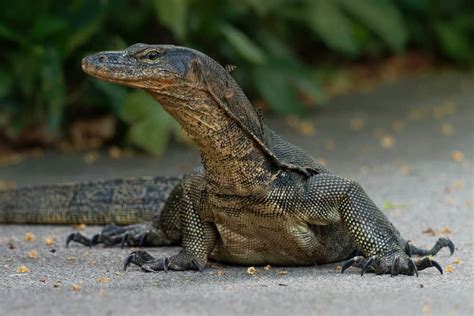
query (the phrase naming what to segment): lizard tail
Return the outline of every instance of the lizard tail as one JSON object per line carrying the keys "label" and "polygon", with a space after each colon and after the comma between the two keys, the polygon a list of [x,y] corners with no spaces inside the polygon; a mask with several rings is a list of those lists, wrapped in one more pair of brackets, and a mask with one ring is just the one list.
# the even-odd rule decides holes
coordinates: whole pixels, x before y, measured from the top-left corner
{"label": "lizard tail", "polygon": [[95,181],[81,183],[61,184],[28,187],[0,192],[0,223],[60,224],[106,224],[113,223],[125,225],[152,220],[154,216],[160,213],[171,191],[180,180],[179,178],[161,177],[140,177],[136,178]]}

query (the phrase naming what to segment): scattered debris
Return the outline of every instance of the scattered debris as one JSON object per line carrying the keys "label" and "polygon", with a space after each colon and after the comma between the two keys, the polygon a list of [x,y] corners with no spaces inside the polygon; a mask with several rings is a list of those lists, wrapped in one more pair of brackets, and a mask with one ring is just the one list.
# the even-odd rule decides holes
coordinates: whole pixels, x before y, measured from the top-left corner
{"label": "scattered debris", "polygon": [[363,119],[362,118],[354,117],[356,118],[352,118],[349,123],[350,129],[354,131],[359,131],[363,129],[365,125],[365,123]]}
{"label": "scattered debris", "polygon": [[24,265],[20,265],[17,269],[16,272],[19,273],[26,273],[30,272],[29,268]]}
{"label": "scattered debris", "polygon": [[462,259],[458,258],[456,259],[454,259],[452,263],[455,264],[462,264],[463,263]]}
{"label": "scattered debris", "polygon": [[253,267],[249,267],[246,272],[247,272],[247,274],[251,275],[255,275],[257,272],[256,268],[252,266]]}
{"label": "scattered debris", "polygon": [[334,150],[335,146],[335,142],[332,140],[326,140],[324,144],[324,146],[325,150],[330,151]]}
{"label": "scattered debris", "polygon": [[395,138],[389,135],[385,135],[380,138],[380,144],[383,148],[388,149],[393,147],[395,143]]}
{"label": "scattered debris", "polygon": [[86,224],[75,224],[77,225],[73,225],[73,228],[76,230],[80,231],[84,231],[86,228],[87,227]]}
{"label": "scattered debris", "polygon": [[112,146],[108,148],[108,155],[111,159],[116,160],[121,159],[123,156],[122,150],[117,146]]}
{"label": "scattered debris", "polygon": [[272,266],[268,264],[264,267],[264,270],[271,270],[272,268]]}
{"label": "scattered debris", "polygon": [[219,270],[215,273],[219,276],[224,276],[225,275],[225,271],[221,270]]}
{"label": "scattered debris", "polygon": [[392,122],[392,128],[395,132],[400,133],[404,127],[405,125],[405,123],[403,121],[399,120],[394,120],[396,121]]}
{"label": "scattered debris", "polygon": [[436,235],[435,231],[431,228],[430,227],[421,232],[424,234],[431,235],[429,236],[434,236]]}
{"label": "scattered debris", "polygon": [[453,232],[447,227],[443,227],[440,229],[440,233],[443,234],[450,234]]}
{"label": "scattered debris", "polygon": [[451,155],[452,160],[456,162],[462,162],[464,159],[464,153],[462,151],[456,150],[452,152]]}
{"label": "scattered debris", "polygon": [[447,123],[441,123],[439,126],[439,131],[442,135],[449,136],[453,135],[454,133],[454,128],[451,124]]}
{"label": "scattered debris", "polygon": [[70,263],[76,263],[77,261],[76,257],[72,256],[70,256],[66,258],[66,261]]}
{"label": "scattered debris", "polygon": [[27,256],[28,258],[32,258],[33,259],[38,257],[38,252],[36,250],[32,250],[28,252],[27,251]]}
{"label": "scattered debris", "polygon": [[445,272],[451,273],[454,272],[454,267],[451,265],[447,265],[445,268]]}
{"label": "scattered debris", "polygon": [[423,314],[430,314],[432,311],[431,307],[429,305],[425,304],[424,306],[423,304],[422,310]]}
{"label": "scattered debris", "polygon": [[96,151],[86,153],[83,157],[83,161],[87,164],[92,164],[97,161],[100,157],[100,154]]}
{"label": "scattered debris", "polygon": [[33,242],[36,238],[34,234],[30,232],[27,232],[24,236],[24,240],[28,242]]}
{"label": "scattered debris", "polygon": [[6,191],[17,188],[16,187],[16,183],[12,181],[0,180],[0,192],[5,191]]}
{"label": "scattered debris", "polygon": [[280,286],[288,286],[288,284],[280,283],[277,284]]}
{"label": "scattered debris", "polygon": [[341,265],[337,265],[335,268],[336,273],[337,272],[341,272],[342,270],[342,266]]}
{"label": "scattered debris", "polygon": [[458,179],[456,180],[455,180],[454,184],[454,188],[457,190],[459,190],[463,188],[463,184],[462,180]]}
{"label": "scattered debris", "polygon": [[79,291],[81,290],[81,286],[78,284],[72,284],[71,289],[74,291]]}
{"label": "scattered debris", "polygon": [[99,277],[95,279],[97,283],[108,283],[112,281],[112,279],[107,277]]}
{"label": "scattered debris", "polygon": [[56,240],[54,236],[50,235],[47,236],[43,238],[44,242],[47,246],[52,246],[56,244]]}
{"label": "scattered debris", "polygon": [[295,130],[299,133],[307,136],[314,135],[315,131],[315,127],[314,126],[311,122],[302,120],[299,118],[295,116],[290,116],[286,118],[286,122],[288,126]]}
{"label": "scattered debris", "polygon": [[385,201],[383,204],[383,208],[387,210],[393,209],[397,209],[404,208],[407,206],[403,204],[394,204],[393,202],[389,201]]}
{"label": "scattered debris", "polygon": [[280,270],[282,271],[278,271],[276,274],[280,276],[287,275],[288,275],[288,271],[284,270]]}

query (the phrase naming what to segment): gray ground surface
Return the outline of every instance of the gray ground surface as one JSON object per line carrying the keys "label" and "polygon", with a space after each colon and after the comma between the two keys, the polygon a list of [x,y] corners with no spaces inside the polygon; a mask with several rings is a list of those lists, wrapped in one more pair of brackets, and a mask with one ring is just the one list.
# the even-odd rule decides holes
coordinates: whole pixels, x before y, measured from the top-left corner
{"label": "gray ground surface", "polygon": [[[448,234],[458,248],[452,258],[444,249],[437,259],[445,267],[451,264],[455,271],[441,275],[434,269],[423,270],[418,278],[403,276],[396,277],[367,275],[361,278],[357,269],[351,269],[342,275],[336,271],[336,264],[311,267],[275,267],[267,271],[258,266],[256,276],[246,274],[247,267],[224,267],[207,269],[203,273],[187,272],[147,274],[133,268],[123,274],[121,270],[122,261],[131,249],[97,247],[91,250],[75,244],[66,250],[64,240],[74,228],[53,226],[18,226],[0,225],[0,314],[51,315],[73,314],[106,315],[254,314],[265,315],[307,314],[322,315],[372,315],[376,314],[395,315],[470,315],[474,314],[473,297],[473,226],[474,78],[473,74],[446,73],[407,79],[379,87],[373,91],[348,95],[334,99],[325,109],[308,117],[315,127],[315,135],[300,135],[281,120],[270,120],[269,124],[286,138],[326,161],[329,167],[338,174],[358,180],[379,206],[387,206],[385,212],[406,238],[421,246],[431,245],[441,235],[440,230],[445,226],[452,232]],[[0,180],[16,181],[20,185],[137,175],[177,174],[191,167],[198,159],[194,149],[175,147],[161,160],[138,157],[116,161],[101,158],[93,165],[84,164],[80,156],[61,156],[50,153],[39,159],[0,169]],[[380,134],[389,135],[395,140],[391,148],[381,147]],[[156,255],[174,254],[177,248],[148,249]],[[56,236],[57,245],[46,246],[42,238],[48,235]],[[456,163],[450,155],[456,150],[463,151],[464,159]],[[29,231],[37,237],[33,242],[24,241],[23,237]],[[22,263],[31,271],[23,274],[15,272]],[[34,259],[26,257],[29,250],[36,250],[39,256]],[[101,227],[86,227],[86,234],[96,233]],[[430,236],[422,232],[431,227],[437,236]],[[109,283],[100,283],[95,278],[111,278]],[[71,290],[74,283],[81,286],[80,291]],[[381,140],[390,146],[391,138],[386,137]],[[15,248],[7,246],[13,240]],[[277,275],[284,270],[287,275]]]}

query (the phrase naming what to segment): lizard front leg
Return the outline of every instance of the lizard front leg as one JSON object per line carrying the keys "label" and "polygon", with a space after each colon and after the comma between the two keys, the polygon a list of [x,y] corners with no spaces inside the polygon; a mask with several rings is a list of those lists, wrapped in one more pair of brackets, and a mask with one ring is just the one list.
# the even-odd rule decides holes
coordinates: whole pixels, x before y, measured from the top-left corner
{"label": "lizard front leg", "polygon": [[[131,264],[135,264],[141,267],[145,271],[152,272],[164,270],[200,270],[204,269],[208,259],[209,254],[215,246],[217,231],[214,224],[203,221],[199,214],[202,180],[202,175],[196,174],[187,179],[181,185],[179,199],[171,200],[165,207],[173,207],[179,216],[179,223],[181,235],[181,244],[183,248],[179,253],[173,256],[164,258],[156,259],[143,250],[133,252],[125,259],[124,270]],[[169,224],[165,219],[161,225],[166,233]],[[162,211],[166,214],[166,210]]]}
{"label": "lizard front leg", "polygon": [[343,267],[343,271],[350,266],[362,268],[362,275],[367,271],[372,271],[378,274],[390,273],[392,275],[402,274],[417,275],[417,271],[429,267],[440,267],[435,261],[420,260],[416,262],[412,261],[410,257],[405,250],[406,241],[401,237],[398,231],[367,195],[358,183],[344,178],[329,174],[319,174],[308,179],[305,194],[306,213],[309,222],[316,224],[327,224],[341,222],[356,245],[362,252],[364,256],[360,256],[350,259]]}

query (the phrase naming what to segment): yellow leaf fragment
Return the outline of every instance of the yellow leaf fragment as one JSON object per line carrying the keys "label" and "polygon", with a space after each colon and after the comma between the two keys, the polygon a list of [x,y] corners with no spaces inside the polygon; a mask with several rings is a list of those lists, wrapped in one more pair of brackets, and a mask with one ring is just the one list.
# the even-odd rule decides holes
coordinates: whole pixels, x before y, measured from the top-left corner
{"label": "yellow leaf fragment", "polygon": [[225,275],[225,271],[221,270],[219,270],[215,273],[219,276],[224,276]]}
{"label": "yellow leaf fragment", "polygon": [[456,259],[454,259],[452,263],[455,264],[462,264],[463,263],[462,259],[458,258]]}
{"label": "yellow leaf fragment", "polygon": [[44,242],[47,246],[51,246],[55,244],[56,242],[56,240],[54,236],[50,235],[49,235],[45,237],[44,238]]}
{"label": "yellow leaf fragment", "polygon": [[341,265],[337,265],[335,268],[336,273],[337,272],[341,272],[342,270],[342,266]]}
{"label": "yellow leaf fragment", "polygon": [[115,146],[112,146],[108,148],[108,155],[111,159],[116,160],[121,159],[123,155],[122,156],[122,151],[119,147]]}
{"label": "yellow leaf fragment", "polygon": [[464,153],[462,151],[456,150],[452,152],[451,155],[452,160],[456,162],[462,162],[464,159]]}
{"label": "yellow leaf fragment", "polygon": [[35,250],[30,250],[32,251],[27,252],[27,257],[30,258],[37,258],[38,254],[39,253]]}
{"label": "yellow leaf fragment", "polygon": [[424,234],[431,235],[429,236],[434,236],[436,235],[435,231],[431,228],[430,227],[421,232]]}
{"label": "yellow leaf fragment", "polygon": [[255,275],[257,272],[256,268],[252,266],[253,267],[249,267],[247,270],[247,274],[251,275]]}
{"label": "yellow leaf fragment", "polygon": [[264,270],[271,270],[272,268],[272,266],[268,264],[268,266],[267,264],[264,268]]}
{"label": "yellow leaf fragment", "polygon": [[278,271],[277,274],[277,275],[284,276],[282,275],[287,275],[288,273],[288,271],[284,270],[280,270],[282,271]]}
{"label": "yellow leaf fragment", "polygon": [[332,140],[327,140],[324,145],[325,150],[330,151],[334,150],[335,146],[335,142]]}
{"label": "yellow leaf fragment", "polygon": [[67,261],[70,263],[75,263],[77,261],[76,257],[72,256],[70,256],[66,258],[66,262]]}
{"label": "yellow leaf fragment", "polygon": [[79,291],[81,290],[81,286],[78,284],[72,284],[71,289],[74,291]]}
{"label": "yellow leaf fragment", "polygon": [[454,267],[451,265],[447,265],[445,268],[445,272],[451,273],[454,272]]}
{"label": "yellow leaf fragment", "polygon": [[429,314],[433,311],[432,310],[430,306],[425,304],[422,308],[423,315],[424,314]]}
{"label": "yellow leaf fragment", "polygon": [[351,129],[351,130],[355,131],[359,131],[363,129],[365,124],[363,119],[361,118],[356,117],[351,119],[349,124]]}
{"label": "yellow leaf fragment", "polygon": [[450,136],[454,134],[454,128],[451,124],[447,123],[442,123],[441,125],[440,123],[439,129],[440,133],[446,136]]}
{"label": "yellow leaf fragment", "polygon": [[82,231],[85,230],[86,226],[86,224],[76,224],[78,225],[73,225],[73,228],[76,230]]}
{"label": "yellow leaf fragment", "polygon": [[380,138],[380,145],[384,148],[388,149],[393,147],[395,143],[395,138],[389,135],[385,135]]}
{"label": "yellow leaf fragment", "polygon": [[447,227],[443,227],[440,229],[440,233],[443,234],[450,234],[452,233],[451,229],[450,229]]}
{"label": "yellow leaf fragment", "polygon": [[30,232],[27,232],[24,236],[24,240],[30,242],[34,241],[36,238],[34,234]]}
{"label": "yellow leaf fragment", "polygon": [[459,179],[455,180],[454,185],[454,187],[457,191],[458,190],[462,189],[463,185],[463,181]]}
{"label": "yellow leaf fragment", "polygon": [[405,124],[400,120],[397,120],[392,123],[392,128],[395,132],[400,133],[402,129],[403,129]]}
{"label": "yellow leaf fragment", "polygon": [[83,157],[83,161],[88,164],[92,164],[97,161],[100,157],[100,154],[98,152],[94,151],[93,152],[89,152],[84,155]]}
{"label": "yellow leaf fragment", "polygon": [[17,269],[16,272],[19,273],[26,273],[30,272],[29,268],[24,265],[20,265]]}
{"label": "yellow leaf fragment", "polygon": [[108,283],[112,281],[112,279],[107,277],[98,277],[97,279],[96,277],[96,282],[99,283]]}

